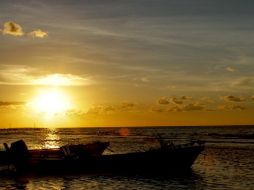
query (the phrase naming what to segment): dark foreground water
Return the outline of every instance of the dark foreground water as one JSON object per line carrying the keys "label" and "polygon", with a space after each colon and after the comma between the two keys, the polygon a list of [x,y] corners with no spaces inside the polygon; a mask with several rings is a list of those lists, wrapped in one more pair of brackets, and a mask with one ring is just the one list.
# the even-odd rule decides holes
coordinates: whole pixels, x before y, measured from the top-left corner
{"label": "dark foreground water", "polygon": [[[191,171],[186,173],[168,176],[150,175],[123,175],[109,174],[99,175],[75,174],[52,176],[30,176],[15,178],[0,176],[0,189],[19,189],[34,190],[63,189],[84,189],[88,190],[97,189],[113,190],[128,189],[144,190],[169,189],[175,190],[186,189],[190,190],[195,189],[220,190],[226,189],[239,190],[254,190],[254,127],[245,127],[177,127],[145,128],[102,128],[98,129],[94,128],[56,129],[0,129],[0,144],[5,142],[10,143],[19,139],[24,139],[30,148],[54,148],[66,144],[72,144],[85,143],[97,140],[108,141],[111,143],[110,148],[116,153],[120,153],[146,150],[152,147],[157,147],[158,143],[153,137],[158,134],[177,143],[183,143],[189,139],[199,139],[207,141],[205,150],[198,158],[194,164]],[[113,154],[108,149],[104,154]]]}

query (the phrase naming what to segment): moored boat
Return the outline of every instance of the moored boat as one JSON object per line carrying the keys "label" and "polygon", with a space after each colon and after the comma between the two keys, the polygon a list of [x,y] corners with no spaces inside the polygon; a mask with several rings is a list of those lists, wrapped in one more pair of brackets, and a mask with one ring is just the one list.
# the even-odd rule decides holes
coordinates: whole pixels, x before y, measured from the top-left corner
{"label": "moored boat", "polygon": [[48,174],[57,173],[78,171],[88,173],[111,172],[141,172],[150,173],[155,172],[166,173],[174,171],[179,171],[190,168],[199,154],[204,150],[204,144],[199,141],[192,142],[187,144],[179,145],[161,143],[161,148],[152,149],[145,151],[120,154],[112,154],[104,155],[103,152],[109,146],[109,142],[96,142],[87,144],[71,145],[66,145],[56,149],[45,149],[29,150],[23,140],[19,140],[19,141],[12,143],[10,148],[5,144],[6,151],[0,152],[0,162],[7,164],[11,170],[17,173],[44,173]]}

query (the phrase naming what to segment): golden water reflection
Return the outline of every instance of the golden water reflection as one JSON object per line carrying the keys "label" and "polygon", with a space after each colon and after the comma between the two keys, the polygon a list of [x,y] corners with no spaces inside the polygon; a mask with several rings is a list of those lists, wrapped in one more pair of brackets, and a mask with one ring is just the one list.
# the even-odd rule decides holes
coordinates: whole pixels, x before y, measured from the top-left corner
{"label": "golden water reflection", "polygon": [[29,183],[24,186],[24,189],[31,190],[37,189],[40,190],[49,190],[47,189],[57,190],[66,189],[65,187],[64,180],[60,178],[54,178],[42,177],[44,178],[40,178],[40,180],[37,180],[33,179],[29,181]]}
{"label": "golden water reflection", "polygon": [[45,139],[44,148],[49,149],[55,148],[59,148],[60,147],[59,140],[60,142],[60,138],[58,134],[58,130],[56,129],[49,129]]}

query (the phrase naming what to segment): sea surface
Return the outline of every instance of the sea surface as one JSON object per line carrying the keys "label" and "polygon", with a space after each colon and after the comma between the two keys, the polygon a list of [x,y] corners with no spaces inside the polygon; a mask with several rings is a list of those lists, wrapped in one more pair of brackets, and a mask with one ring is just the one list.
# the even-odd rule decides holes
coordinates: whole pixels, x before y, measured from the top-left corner
{"label": "sea surface", "polygon": [[20,129],[0,129],[0,149],[4,149],[2,145],[5,142],[9,144],[17,140],[24,139],[30,149],[39,148],[55,148],[67,144],[73,144],[86,143],[98,140],[110,142],[110,150],[106,150],[105,154],[123,153],[137,151],[143,151],[160,145],[154,137],[159,135],[168,140],[178,144],[197,139],[206,141],[206,146],[204,151],[199,156],[195,162],[190,172],[174,175],[167,176],[163,175],[151,175],[89,174],[68,174],[49,176],[26,176],[14,178],[0,175],[0,190],[4,189],[9,190],[33,190],[48,190],[53,189],[57,190],[72,189],[77,190],[81,189],[92,190],[96,189],[115,190],[127,189],[144,190],[160,190],[165,189],[180,190],[184,189],[189,190],[199,189],[214,190],[222,190],[226,189],[235,190],[254,190],[254,126],[233,126],[217,127],[212,126],[208,127],[153,127],[133,128],[83,128],[49,129],[34,128]]}

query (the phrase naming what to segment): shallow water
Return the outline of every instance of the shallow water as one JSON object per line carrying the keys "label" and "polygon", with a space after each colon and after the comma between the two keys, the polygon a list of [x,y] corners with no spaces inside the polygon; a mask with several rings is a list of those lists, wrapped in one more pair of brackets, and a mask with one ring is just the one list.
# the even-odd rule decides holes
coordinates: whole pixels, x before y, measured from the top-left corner
{"label": "shallow water", "polygon": [[[148,175],[114,175],[110,174],[96,175],[75,174],[52,176],[23,176],[22,178],[0,177],[0,189],[65,189],[135,189],[139,190],[158,189],[186,189],[190,190],[195,189],[202,189],[215,190],[222,189],[249,190],[254,189],[254,127],[172,127],[164,128],[110,128],[90,129],[86,128],[66,129],[0,129],[0,143],[6,142],[10,143],[19,139],[24,139],[27,143],[29,148],[54,148],[68,143],[73,144],[90,142],[95,140],[110,141],[110,147],[115,153],[147,150],[151,147],[155,147],[159,146],[157,141],[153,137],[158,134],[167,139],[179,143],[183,143],[189,139],[199,139],[207,141],[205,150],[198,158],[194,164],[191,171],[187,173],[168,176]],[[108,149],[104,154],[113,154]]]}

